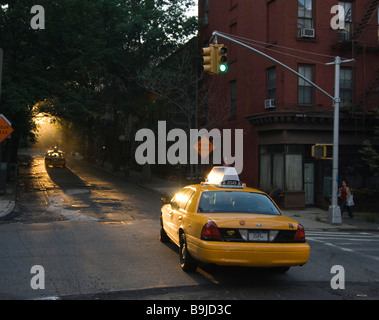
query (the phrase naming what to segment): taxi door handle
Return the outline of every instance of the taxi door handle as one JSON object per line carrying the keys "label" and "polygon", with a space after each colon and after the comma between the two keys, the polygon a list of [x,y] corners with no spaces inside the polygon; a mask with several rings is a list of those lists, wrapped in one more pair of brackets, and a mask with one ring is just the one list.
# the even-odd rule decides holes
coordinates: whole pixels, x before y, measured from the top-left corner
{"label": "taxi door handle", "polygon": [[181,221],[183,217],[181,216],[179,216],[178,220]]}

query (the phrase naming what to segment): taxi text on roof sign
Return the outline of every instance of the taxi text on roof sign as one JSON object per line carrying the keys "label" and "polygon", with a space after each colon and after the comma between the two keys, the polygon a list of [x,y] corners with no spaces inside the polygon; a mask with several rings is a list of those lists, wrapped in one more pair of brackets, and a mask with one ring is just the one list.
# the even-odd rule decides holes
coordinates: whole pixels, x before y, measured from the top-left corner
{"label": "taxi text on roof sign", "polygon": [[233,167],[226,167],[216,166],[218,167],[213,167],[213,168],[209,174],[205,183],[203,184],[209,184],[216,185],[222,187],[237,187],[242,188],[243,186],[242,182],[240,180],[237,172],[235,168]]}

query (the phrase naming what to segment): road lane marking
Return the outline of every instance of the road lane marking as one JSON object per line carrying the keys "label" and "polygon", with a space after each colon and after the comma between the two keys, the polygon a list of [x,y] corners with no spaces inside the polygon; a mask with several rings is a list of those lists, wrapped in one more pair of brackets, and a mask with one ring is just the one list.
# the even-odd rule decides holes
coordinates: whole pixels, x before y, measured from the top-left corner
{"label": "road lane marking", "polygon": [[201,268],[199,266],[196,271],[200,274],[202,275],[215,284],[219,284],[221,283],[210,274]]}
{"label": "road lane marking", "polygon": [[[309,232],[307,235],[311,234],[311,236],[307,236],[307,240],[321,243],[327,246],[336,248],[346,252],[351,252],[365,258],[370,258],[374,260],[379,261],[379,257],[370,255],[361,252],[366,250],[363,248],[346,248],[345,245],[356,245],[358,241],[359,243],[374,242],[379,241],[379,236],[375,234],[367,233],[353,233],[323,232]],[[372,249],[368,248],[367,252],[368,251],[377,251],[377,249]],[[330,242],[332,240],[337,240],[335,244]],[[351,241],[348,243],[345,241]],[[345,242],[338,242],[343,241]]]}

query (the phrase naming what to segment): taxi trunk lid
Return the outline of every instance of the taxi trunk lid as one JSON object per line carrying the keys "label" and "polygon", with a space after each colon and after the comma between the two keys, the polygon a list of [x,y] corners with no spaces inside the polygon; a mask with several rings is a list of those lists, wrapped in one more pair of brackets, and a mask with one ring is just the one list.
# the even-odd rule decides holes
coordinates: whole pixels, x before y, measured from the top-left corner
{"label": "taxi trunk lid", "polygon": [[305,242],[305,237],[304,228],[296,221],[284,216],[280,215],[248,214],[238,214],[238,217],[232,214],[221,214],[208,214],[204,215],[211,221],[204,226],[202,235],[206,228],[211,225],[213,229],[211,232],[215,237],[201,237],[205,240],[232,241],[233,242],[261,242],[282,243]]}
{"label": "taxi trunk lid", "polygon": [[214,221],[218,228],[225,228],[248,229],[264,229],[268,230],[272,229],[281,230],[297,230],[298,222],[285,216],[281,215],[251,214],[238,214],[238,215],[230,213],[208,213],[203,215],[210,220]]}

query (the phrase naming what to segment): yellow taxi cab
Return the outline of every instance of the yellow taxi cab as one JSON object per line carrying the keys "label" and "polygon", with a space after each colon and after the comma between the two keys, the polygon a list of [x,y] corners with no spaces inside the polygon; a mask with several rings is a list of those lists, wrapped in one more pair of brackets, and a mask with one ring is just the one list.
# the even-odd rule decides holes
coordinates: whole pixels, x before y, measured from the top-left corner
{"label": "yellow taxi cab", "polygon": [[66,164],[66,160],[64,152],[63,152],[56,147],[55,148],[47,151],[44,158],[46,167],[52,166],[53,167],[61,167],[65,168]]}
{"label": "yellow taxi cab", "polygon": [[168,202],[164,197],[160,217],[160,241],[165,242],[173,241],[180,249],[180,261],[182,269],[187,272],[195,271],[199,262],[228,266],[271,267],[280,272],[285,272],[292,266],[304,265],[309,260],[310,248],[306,241],[304,227],[296,221],[284,216],[272,199],[265,193],[257,189],[249,188],[242,184],[235,169],[231,167],[214,167],[208,176],[206,182],[199,185],[190,185],[183,188]]}

